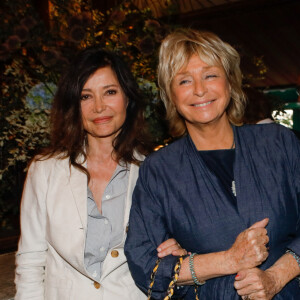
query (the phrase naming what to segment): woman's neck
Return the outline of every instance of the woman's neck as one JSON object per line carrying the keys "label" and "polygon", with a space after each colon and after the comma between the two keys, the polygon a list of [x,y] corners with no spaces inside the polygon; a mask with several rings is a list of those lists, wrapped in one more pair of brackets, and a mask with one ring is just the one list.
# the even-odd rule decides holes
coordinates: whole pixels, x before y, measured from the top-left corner
{"label": "woman's neck", "polygon": [[89,160],[91,160],[99,162],[107,162],[111,160],[115,160],[113,158],[113,149],[114,151],[112,144],[113,141],[110,139],[100,139],[88,137],[87,154],[88,161]]}
{"label": "woman's neck", "polygon": [[117,162],[114,156],[113,148],[112,144],[113,140],[111,139],[100,139],[88,137],[87,154],[87,168],[89,172],[90,176],[89,187],[91,190],[96,204],[100,213],[102,212],[102,199],[104,191],[110,180],[117,166]]}
{"label": "woman's neck", "polygon": [[195,145],[198,150],[212,150],[227,149],[231,149],[235,147],[234,139],[234,135],[232,127],[228,119],[223,122],[216,124],[207,124],[196,127],[187,126],[188,132]]}

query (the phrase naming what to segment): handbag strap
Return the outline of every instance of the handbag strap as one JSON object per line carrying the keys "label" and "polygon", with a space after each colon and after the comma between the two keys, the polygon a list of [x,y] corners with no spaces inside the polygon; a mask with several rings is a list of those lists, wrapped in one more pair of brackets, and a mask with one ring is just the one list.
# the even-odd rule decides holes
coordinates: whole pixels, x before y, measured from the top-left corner
{"label": "handbag strap", "polygon": [[152,288],[154,284],[155,278],[159,265],[161,261],[161,258],[158,258],[156,261],[155,266],[151,274],[149,287],[148,290],[147,296],[147,300],[150,300],[151,298],[152,292]]}
{"label": "handbag strap", "polygon": [[[183,261],[183,257],[181,256],[180,256],[174,268],[174,274],[170,283],[169,284],[167,291],[167,295],[165,296],[164,300],[170,300],[174,293],[175,286],[178,279],[181,267]],[[151,300],[152,290],[155,281],[155,277],[158,270],[159,265],[161,261],[161,257],[156,260],[155,266],[153,269],[152,274],[151,272],[150,282],[147,295],[147,300]],[[198,295],[198,286],[196,285],[194,286],[195,294],[195,300],[199,300]]]}
{"label": "handbag strap", "polygon": [[[171,298],[174,293],[175,286],[178,279],[181,266],[183,259],[183,258],[184,257],[180,256],[174,268],[174,274],[170,282],[167,290],[167,294],[164,300],[168,300],[171,299]],[[149,287],[148,290],[147,296],[147,300],[149,300],[151,299],[153,284],[154,286],[155,277],[161,260],[159,257],[156,261],[155,266],[151,274]]]}
{"label": "handbag strap", "polygon": [[183,260],[183,257],[181,256],[177,258],[179,259],[178,260],[174,268],[174,274],[170,283],[169,284],[167,291],[167,296],[163,299],[165,300],[169,300],[173,296],[176,283],[178,280],[179,274]]}

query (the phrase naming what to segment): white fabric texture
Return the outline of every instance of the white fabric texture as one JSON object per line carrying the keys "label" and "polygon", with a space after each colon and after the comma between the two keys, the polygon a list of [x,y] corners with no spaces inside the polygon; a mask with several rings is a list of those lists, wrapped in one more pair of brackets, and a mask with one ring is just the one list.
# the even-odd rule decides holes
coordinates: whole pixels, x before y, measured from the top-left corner
{"label": "white fabric texture", "polygon": [[[16,274],[15,281],[17,289],[15,300],[26,299],[64,300],[68,299],[77,300],[87,299],[92,300],[137,300],[146,299],[145,295],[136,287],[129,271],[123,248],[126,236],[126,231],[131,203],[132,192],[138,176],[138,167],[132,164],[130,168],[130,174],[124,215],[123,230],[123,240],[119,245],[109,250],[103,264],[102,274],[99,282],[101,286],[97,289],[94,285],[94,281],[87,272],[84,265],[84,252],[87,224],[87,178],[85,174],[77,169],[69,166],[69,160],[52,158],[42,161],[33,162],[30,166],[24,188],[21,206],[21,227],[22,231],[16,256]],[[118,250],[118,256],[114,257],[110,254],[114,250]]]}

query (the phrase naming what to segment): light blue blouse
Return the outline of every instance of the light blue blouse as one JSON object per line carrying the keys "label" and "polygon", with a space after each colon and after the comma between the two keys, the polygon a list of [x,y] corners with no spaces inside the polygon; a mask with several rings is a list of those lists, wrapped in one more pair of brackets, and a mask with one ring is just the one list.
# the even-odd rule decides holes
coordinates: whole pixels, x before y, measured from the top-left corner
{"label": "light blue blouse", "polygon": [[109,250],[122,242],[123,234],[123,227],[125,202],[128,186],[129,172],[127,167],[118,165],[107,186],[106,187],[102,197],[102,214],[100,213],[94,200],[91,190],[87,187],[88,191],[87,208],[87,228],[86,241],[84,255],[84,260],[85,266],[89,274],[96,280],[100,280],[102,265],[105,258]]}

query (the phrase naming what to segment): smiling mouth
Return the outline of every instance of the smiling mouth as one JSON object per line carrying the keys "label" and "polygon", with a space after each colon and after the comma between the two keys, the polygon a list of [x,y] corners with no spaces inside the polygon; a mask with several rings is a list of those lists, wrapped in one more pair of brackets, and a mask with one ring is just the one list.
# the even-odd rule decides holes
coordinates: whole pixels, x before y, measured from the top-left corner
{"label": "smiling mouth", "polygon": [[207,102],[199,104],[193,104],[194,107],[203,107],[208,105],[212,103],[214,101],[210,101],[208,102]]}
{"label": "smiling mouth", "polygon": [[94,119],[93,122],[97,124],[101,123],[105,123],[111,120],[113,118],[109,116],[106,117],[103,117]]}

